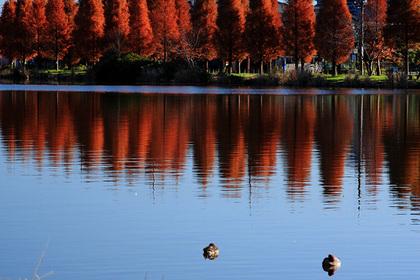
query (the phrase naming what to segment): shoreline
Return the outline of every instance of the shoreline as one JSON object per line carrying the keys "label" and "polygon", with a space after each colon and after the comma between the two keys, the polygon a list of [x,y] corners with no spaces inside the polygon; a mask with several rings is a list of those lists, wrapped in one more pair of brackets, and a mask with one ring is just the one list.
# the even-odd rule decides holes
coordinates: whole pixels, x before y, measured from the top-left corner
{"label": "shoreline", "polygon": [[297,75],[293,77],[286,77],[286,74],[281,73],[271,74],[253,74],[246,77],[236,74],[228,74],[222,73],[217,75],[211,74],[207,74],[205,81],[188,81],[188,77],[184,77],[168,81],[124,83],[116,81],[105,83],[96,81],[94,73],[87,71],[83,73],[77,73],[67,74],[43,72],[45,73],[30,71],[19,71],[19,76],[15,73],[6,75],[0,75],[0,85],[37,85],[90,86],[167,86],[232,87],[278,88],[280,87],[297,88],[342,89],[348,88],[365,89],[420,89],[420,78],[414,79],[403,79],[395,75],[391,81],[388,76],[380,81],[371,79],[378,76],[360,76],[356,74],[339,75],[340,79],[336,79],[337,76],[329,77],[322,75],[313,75],[307,73],[301,76]]}

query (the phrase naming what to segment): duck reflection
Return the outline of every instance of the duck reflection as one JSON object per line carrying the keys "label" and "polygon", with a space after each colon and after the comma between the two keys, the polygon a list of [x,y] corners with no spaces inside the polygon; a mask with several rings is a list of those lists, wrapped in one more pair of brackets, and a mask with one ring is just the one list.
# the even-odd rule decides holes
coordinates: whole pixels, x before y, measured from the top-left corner
{"label": "duck reflection", "polygon": [[218,257],[219,253],[219,249],[218,248],[214,243],[210,243],[209,246],[205,247],[203,250],[203,255],[205,259],[209,259],[212,260]]}
{"label": "duck reflection", "polygon": [[335,257],[331,254],[329,254],[328,257],[323,260],[322,265],[324,271],[328,272],[329,277],[335,274],[333,273],[341,268],[341,262],[339,258],[337,257]]}

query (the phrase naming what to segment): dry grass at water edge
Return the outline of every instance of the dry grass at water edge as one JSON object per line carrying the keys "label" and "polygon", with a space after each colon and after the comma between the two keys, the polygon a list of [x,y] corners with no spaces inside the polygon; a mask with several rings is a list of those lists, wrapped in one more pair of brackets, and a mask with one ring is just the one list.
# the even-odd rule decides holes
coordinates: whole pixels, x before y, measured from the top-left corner
{"label": "dry grass at water edge", "polygon": [[39,280],[49,276],[53,274],[53,271],[51,271],[41,276],[38,276],[37,271],[38,273],[38,269],[43,260],[45,253],[49,243],[50,238],[48,238],[46,245],[43,251],[36,267],[34,273],[32,280],[36,280],[35,279]]}
{"label": "dry grass at water edge", "polygon": [[[51,271],[41,276],[38,275],[38,270],[40,266],[40,265],[43,261],[44,256],[48,246],[50,238],[49,237],[42,253],[40,258],[38,262],[33,275],[32,280],[39,280],[47,277],[52,275],[53,273],[53,271]],[[24,278],[23,280],[28,280],[28,278]],[[6,278],[4,279],[9,280],[9,278]],[[21,278],[18,279],[21,280]]]}

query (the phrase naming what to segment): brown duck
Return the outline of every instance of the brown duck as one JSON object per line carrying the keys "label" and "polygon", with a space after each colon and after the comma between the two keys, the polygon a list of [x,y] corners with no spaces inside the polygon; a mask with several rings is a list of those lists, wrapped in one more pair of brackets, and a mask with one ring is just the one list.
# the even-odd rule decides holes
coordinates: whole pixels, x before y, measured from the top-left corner
{"label": "brown duck", "polygon": [[207,258],[212,260],[218,257],[219,253],[219,249],[218,248],[214,243],[210,243],[209,246],[205,247],[203,250],[204,253],[203,254],[204,258],[208,259]]}

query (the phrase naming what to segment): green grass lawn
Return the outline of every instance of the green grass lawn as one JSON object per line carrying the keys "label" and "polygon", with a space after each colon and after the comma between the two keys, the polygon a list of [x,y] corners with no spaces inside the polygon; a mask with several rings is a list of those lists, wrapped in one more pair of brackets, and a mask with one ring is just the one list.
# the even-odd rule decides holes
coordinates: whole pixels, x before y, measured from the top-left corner
{"label": "green grass lawn", "polygon": [[[347,77],[354,78],[356,75],[341,74],[337,75],[334,76],[329,74],[328,75],[324,75],[322,74],[318,76],[321,76],[327,79],[327,81],[334,83],[338,83],[343,82],[346,78]],[[374,75],[370,76],[359,76],[359,77],[361,80],[366,78],[368,77],[371,81],[376,82],[382,82],[386,81],[387,77],[386,75],[381,75],[379,76]]]}
{"label": "green grass lawn", "polygon": [[[330,74],[326,75],[322,74],[315,74],[314,77],[319,76],[326,78],[327,81],[334,83],[338,83],[342,82],[348,77],[354,78],[356,76],[354,75],[342,74],[334,76]],[[387,77],[386,75],[381,75],[379,76],[373,75],[371,76],[360,76],[358,77],[362,80],[368,77],[371,81],[376,82],[382,82],[386,81]],[[240,73],[240,74],[233,73],[230,75],[234,76],[241,77],[246,79],[253,78],[259,75],[259,74]]]}
{"label": "green grass lawn", "polygon": [[230,75],[240,77],[247,79],[252,78],[259,75],[259,74],[242,73],[241,73],[233,73]]}
{"label": "green grass lawn", "polygon": [[[45,70],[39,70],[40,73],[53,74],[71,75],[72,74],[72,70],[70,69],[58,69],[60,70],[52,69],[47,69]],[[74,70],[73,74],[86,74],[87,71],[85,70]]]}
{"label": "green grass lawn", "polygon": [[369,77],[372,81],[377,82],[383,82],[387,80],[387,75],[381,75],[379,76],[373,75]]}

